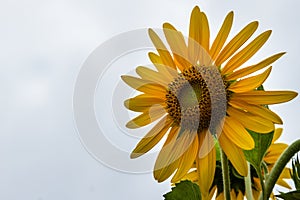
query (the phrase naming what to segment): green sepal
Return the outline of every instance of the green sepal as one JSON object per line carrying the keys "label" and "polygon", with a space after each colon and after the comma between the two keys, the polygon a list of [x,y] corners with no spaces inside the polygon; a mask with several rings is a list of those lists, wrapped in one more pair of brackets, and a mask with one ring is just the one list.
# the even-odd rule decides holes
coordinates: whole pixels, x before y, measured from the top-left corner
{"label": "green sepal", "polygon": [[244,150],[244,153],[247,161],[256,169],[260,169],[263,161],[263,159],[268,149],[272,142],[274,131],[271,132],[266,134],[257,133],[253,131],[249,130],[248,131],[254,140],[255,144],[255,145],[254,149],[250,150]]}
{"label": "green sepal", "polygon": [[163,195],[165,199],[166,200],[201,200],[201,194],[199,188],[197,184],[190,182],[192,181],[185,180],[175,184],[175,187],[172,187],[172,191],[167,193]]}

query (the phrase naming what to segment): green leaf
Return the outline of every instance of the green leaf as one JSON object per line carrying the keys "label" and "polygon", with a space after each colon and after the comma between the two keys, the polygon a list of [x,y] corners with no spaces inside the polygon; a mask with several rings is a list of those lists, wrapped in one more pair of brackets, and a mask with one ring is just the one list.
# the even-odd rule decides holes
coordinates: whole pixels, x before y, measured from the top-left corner
{"label": "green leaf", "polygon": [[248,131],[254,140],[255,142],[255,148],[251,150],[244,150],[244,153],[246,158],[248,162],[250,162],[255,169],[260,169],[261,167],[262,162],[266,152],[271,144],[274,132],[273,131],[267,134],[263,134],[257,133],[253,131],[248,130]]}
{"label": "green leaf", "polygon": [[295,200],[300,199],[300,190],[294,190],[296,191],[292,191],[287,193],[281,193],[280,195],[276,195],[276,197],[283,198],[281,199],[288,200]]}
{"label": "green leaf", "polygon": [[190,182],[192,181],[185,180],[175,184],[176,186],[172,188],[172,191],[162,196],[166,197],[165,198],[165,200],[201,200],[201,194],[199,188],[197,184]]}

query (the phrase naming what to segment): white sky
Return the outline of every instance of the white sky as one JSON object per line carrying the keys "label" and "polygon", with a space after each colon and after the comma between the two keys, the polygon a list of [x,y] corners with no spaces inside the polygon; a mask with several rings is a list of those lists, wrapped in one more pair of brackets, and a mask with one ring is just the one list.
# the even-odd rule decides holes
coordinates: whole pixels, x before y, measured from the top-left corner
{"label": "white sky", "polygon": [[[266,89],[287,89],[299,91],[299,49],[300,43],[299,14],[300,1],[290,0],[265,0],[239,1],[205,0],[199,1],[160,0],[144,1],[132,0],[128,1],[64,0],[43,1],[33,0],[24,1],[10,0],[1,0],[0,5],[0,88],[2,94],[0,100],[0,199],[11,200],[88,200],[143,199],[147,200],[162,199],[162,195],[170,190],[169,182],[158,184],[153,178],[151,173],[137,175],[119,172],[103,165],[93,158],[85,149],[81,143],[73,119],[72,100],[75,81],[83,63],[94,49],[114,35],[139,28],[161,27],[162,23],[169,21],[185,34],[187,34],[191,9],[196,5],[206,12],[210,22],[212,35],[215,35],[225,16],[231,9],[236,13],[232,33],[235,33],[252,20],[260,20],[260,26],[257,33],[272,28],[273,33],[268,42],[253,59],[253,63],[269,55],[282,51],[288,51],[286,55],[274,64],[273,70],[265,85]],[[284,120],[284,134],[281,140],[290,143],[298,138],[299,132],[298,123],[300,106],[298,97],[292,102],[272,107]]]}

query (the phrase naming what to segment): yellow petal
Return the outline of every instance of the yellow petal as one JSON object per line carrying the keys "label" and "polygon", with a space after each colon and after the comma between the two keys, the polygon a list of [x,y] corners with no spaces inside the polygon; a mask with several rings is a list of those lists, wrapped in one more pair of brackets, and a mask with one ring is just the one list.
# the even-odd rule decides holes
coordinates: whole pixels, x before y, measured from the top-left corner
{"label": "yellow petal", "polygon": [[252,190],[253,198],[255,199],[259,199],[260,193],[261,192],[254,189]]}
{"label": "yellow petal", "polygon": [[268,39],[271,33],[271,30],[270,30],[263,33],[258,36],[250,43],[244,48],[233,56],[226,64],[223,68],[222,70],[224,74],[226,74],[233,71],[234,70],[239,67],[252,57],[265,43]]}
{"label": "yellow petal", "polygon": [[233,12],[230,12],[226,17],[218,33],[218,34],[215,39],[210,50],[210,54],[213,60],[217,57],[223,46],[226,41],[227,38],[230,32],[232,26],[233,20]]}
{"label": "yellow petal", "polygon": [[143,138],[137,145],[130,155],[131,158],[136,158],[144,154],[153,148],[163,137],[169,129],[171,125],[172,121],[173,120],[169,117],[167,116],[163,118],[143,137]]}
{"label": "yellow petal", "polygon": [[172,25],[168,23],[164,23],[163,25],[163,29],[165,36],[172,51],[174,53],[184,58],[185,58],[187,51],[187,46],[185,42],[184,38],[181,32],[177,31]]}
{"label": "yellow petal", "polygon": [[164,115],[166,114],[166,113],[165,109],[162,106],[158,105],[154,105],[156,106],[152,106],[151,109],[147,110],[141,114],[139,115],[135,118],[129,121],[126,125],[127,128],[133,129],[142,127],[147,125],[154,121],[155,121],[160,118]]}
{"label": "yellow petal", "polygon": [[215,62],[216,66],[221,66],[221,64],[234,54],[253,34],[256,30],[258,26],[258,21],[257,23],[256,21],[249,24],[238,33],[224,48],[221,52],[217,58]]}
{"label": "yellow petal", "polygon": [[193,10],[191,16],[190,22],[190,26],[188,42],[188,60],[191,65],[204,65],[208,66],[212,64],[212,61],[210,57],[208,52],[209,48],[209,30],[207,18],[203,12],[199,12],[201,11],[197,5]]}
{"label": "yellow petal", "polygon": [[290,179],[291,177],[290,170],[292,169],[290,169],[286,167],[285,167],[280,175],[280,177],[278,178],[284,179],[282,178],[286,179]]}
{"label": "yellow petal", "polygon": [[182,147],[179,144],[177,148],[184,148],[182,149],[187,148],[181,158],[180,157],[179,165],[178,169],[175,174],[171,181],[173,183],[181,180],[188,172],[193,164],[198,153],[198,140],[197,133],[190,133],[192,132],[189,133],[182,136],[184,137],[186,135],[186,136],[182,142]]}
{"label": "yellow petal", "polygon": [[240,175],[245,176],[243,177],[247,176],[248,170],[248,168],[246,160],[244,155],[242,149],[238,147],[233,143],[231,141],[226,135],[227,134],[221,134],[219,137],[219,142],[222,149],[224,151],[228,158],[230,160],[234,167]]}
{"label": "yellow petal", "polygon": [[200,51],[203,51],[203,47],[201,46],[202,36],[201,34],[202,30],[202,19],[201,19],[203,15],[202,15],[198,6],[196,6],[193,10],[191,15],[190,22],[189,34],[188,43],[188,61],[193,65],[197,65],[199,61]]}
{"label": "yellow petal", "polygon": [[285,181],[282,179],[278,179],[276,183],[277,184],[283,187],[290,189],[292,189],[290,185]]}
{"label": "yellow petal", "polygon": [[[262,190],[261,184],[260,183],[260,179],[256,177],[253,177],[253,186],[251,187],[253,187],[257,190],[259,191]],[[254,189],[253,191],[255,191]]]}
{"label": "yellow petal", "polygon": [[217,186],[213,186],[213,189],[212,187],[210,191],[209,198],[207,199],[211,200],[214,196],[216,192],[217,188]]}
{"label": "yellow petal", "polygon": [[[168,165],[167,164],[164,168],[156,169],[154,170],[153,173],[155,180],[157,180],[159,183],[164,181],[170,177],[174,172],[177,168],[178,166],[179,160],[176,160],[174,161]],[[165,155],[164,153],[160,153],[161,157]],[[158,161],[157,159],[156,161]]]}
{"label": "yellow petal", "polygon": [[137,96],[136,97],[125,100],[124,104],[127,109],[138,112],[143,112],[149,109],[151,109],[151,107],[158,104],[164,107],[165,105],[165,101],[166,100],[155,97],[143,94]]}
{"label": "yellow petal", "polygon": [[232,99],[239,101],[238,100],[246,101],[247,103],[254,104],[263,105],[276,104],[286,102],[291,100],[297,96],[297,93],[292,91],[249,91],[251,92],[239,93],[235,93],[232,95]]}
{"label": "yellow petal", "polygon": [[166,88],[163,86],[156,83],[151,82],[151,81],[138,78],[132,76],[124,75],[120,77],[122,78],[122,80],[128,85],[134,89],[149,94],[158,95],[156,96],[161,97],[165,96],[166,92]]}
{"label": "yellow petal", "polygon": [[211,151],[215,148],[215,144],[216,142],[212,134],[209,130],[205,130],[199,134],[202,136],[199,136],[199,152],[198,157],[201,159],[207,156],[210,151]]}
{"label": "yellow petal", "polygon": [[[199,143],[201,146],[199,150],[199,153],[198,162],[197,170],[199,174],[199,179],[198,181],[202,196],[206,199],[209,195],[209,190],[212,184],[214,177],[216,165],[216,152],[214,146],[214,140],[212,136],[208,131],[205,135],[205,133],[200,133],[199,138]],[[205,152],[204,154],[202,153]]]}
{"label": "yellow petal", "polygon": [[210,37],[210,33],[208,21],[207,16],[206,17],[205,13],[201,12],[200,15],[201,24],[200,31],[201,31],[200,36],[200,43],[199,41],[200,46],[199,57],[199,61],[198,65],[210,66],[213,65],[213,61],[209,53]]}
{"label": "yellow petal", "polygon": [[153,70],[146,67],[140,66],[136,68],[137,75],[138,74],[143,80],[147,80],[152,82],[157,83],[163,86],[167,87],[169,83],[168,79],[164,78],[166,77],[161,74],[163,73],[159,73]]}
{"label": "yellow petal", "polygon": [[242,125],[238,121],[231,117],[227,117],[226,116],[225,121],[223,128],[223,134],[225,134],[231,141],[232,142],[239,147],[245,150],[250,150],[254,148],[255,146],[255,144],[253,139],[251,136]]}
{"label": "yellow petal", "polygon": [[152,29],[149,29],[149,33],[150,39],[151,39],[159,54],[164,65],[166,65],[174,69],[176,69],[176,67],[173,61],[173,59],[168,50],[159,37]]}
{"label": "yellow petal", "polygon": [[236,82],[231,85],[230,84],[229,90],[234,92],[237,93],[245,92],[253,90],[262,85],[269,75],[272,69],[272,67],[270,67],[262,73],[258,75],[243,79]]}
{"label": "yellow petal", "polygon": [[167,139],[162,148],[156,160],[153,173],[154,177],[158,182],[162,182],[171,176],[178,166],[180,155],[175,155],[173,151],[176,143],[177,137],[179,132],[179,128],[177,127],[173,127],[168,135]]}
{"label": "yellow petal", "polygon": [[171,68],[163,64],[162,60],[161,60],[160,56],[150,51],[148,55],[151,61],[154,65],[160,74],[161,72],[165,78],[168,82],[171,82],[178,74],[177,70]]}
{"label": "yellow petal", "polygon": [[243,193],[239,190],[237,197],[237,200],[243,200],[244,198],[244,197]]}
{"label": "yellow petal", "polygon": [[278,59],[285,54],[284,51],[283,53],[279,53],[269,57],[266,59],[262,61],[257,64],[247,67],[241,69],[236,71],[231,74],[230,74],[225,78],[228,80],[235,80],[239,78],[241,78],[266,67],[273,63],[274,62]]}
{"label": "yellow petal", "polygon": [[190,180],[192,182],[197,182],[198,180],[198,174],[196,170],[194,170],[190,172],[185,176],[183,176],[185,177],[181,179],[183,180]]}
{"label": "yellow petal", "polygon": [[246,128],[250,130],[254,131],[258,133],[268,133],[272,132],[275,128],[273,123],[271,121],[257,115],[254,115],[241,110],[235,108],[230,106],[227,110],[228,115],[233,118],[240,123]]}
{"label": "yellow petal", "polygon": [[277,144],[272,144],[269,148],[267,153],[265,157],[264,156],[264,161],[270,164],[274,163],[276,162],[278,158],[281,154],[288,146],[287,144],[281,143],[275,143]]}
{"label": "yellow petal", "polygon": [[274,132],[273,139],[272,138],[272,143],[273,143],[278,140],[282,133],[283,129],[281,128],[276,128]]}
{"label": "yellow petal", "polygon": [[210,32],[209,25],[207,17],[204,12],[201,12],[200,15],[201,23],[200,21],[201,26],[200,33],[200,42],[199,42],[202,47],[203,47],[206,52],[210,51],[209,50],[210,40]]}
{"label": "yellow petal", "polygon": [[164,146],[166,146],[174,140],[176,140],[177,137],[179,133],[178,130],[181,128],[177,125],[173,124],[173,126],[171,128],[169,134],[168,132],[168,136],[164,144]]}
{"label": "yellow petal", "polygon": [[186,60],[187,58],[187,46],[184,40],[184,38],[181,32],[177,31],[172,25],[168,23],[164,23],[163,26],[163,30],[168,43],[170,46],[171,50],[172,50],[175,63],[177,63],[177,67],[182,71],[186,68],[188,68],[191,64]]}
{"label": "yellow petal", "polygon": [[156,54],[152,52],[150,52],[149,51],[148,56],[151,61],[155,66],[158,70],[159,71],[160,71],[157,66],[157,65],[161,66],[159,65],[163,65],[163,63],[159,55]]}
{"label": "yellow petal", "polygon": [[216,200],[224,200],[225,199],[224,194],[223,192],[219,194],[216,198]]}
{"label": "yellow petal", "polygon": [[242,101],[230,100],[229,103],[232,106],[238,109],[240,109],[250,113],[254,115],[257,115],[264,118],[277,124],[281,124],[283,123],[281,119],[277,114],[273,112],[269,109],[265,108],[264,106],[248,104],[248,103]]}
{"label": "yellow petal", "polygon": [[237,200],[237,197],[235,192],[233,188],[230,192],[231,199]]}

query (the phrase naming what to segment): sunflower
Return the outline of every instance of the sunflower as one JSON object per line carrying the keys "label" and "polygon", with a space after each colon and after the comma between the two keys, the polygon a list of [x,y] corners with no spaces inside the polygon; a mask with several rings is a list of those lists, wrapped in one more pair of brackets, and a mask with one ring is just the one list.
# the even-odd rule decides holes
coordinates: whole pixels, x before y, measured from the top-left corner
{"label": "sunflower", "polygon": [[[141,66],[136,68],[137,77],[126,75],[122,76],[123,81],[131,87],[139,92],[137,96],[128,99],[124,102],[125,107],[140,114],[125,125],[129,128],[139,128],[150,124],[155,121],[159,120],[137,145],[131,154],[131,158],[136,158],[146,153],[166,136],[166,139],[161,150],[158,155],[154,168],[154,178],[159,182],[166,180],[175,172],[171,181],[176,182],[186,175],[195,161],[198,171],[199,186],[202,194],[206,198],[209,194],[209,188],[212,183],[216,165],[215,138],[218,138],[221,147],[239,174],[247,176],[247,165],[242,149],[248,150],[254,148],[254,142],[247,129],[262,133],[268,133],[274,130],[274,124],[282,124],[280,117],[264,106],[286,102],[294,98],[298,94],[291,91],[260,91],[256,89],[266,80],[271,71],[271,67],[267,67],[281,57],[285,53],[278,53],[256,64],[248,66],[242,66],[264,45],[271,33],[270,29],[262,33],[242,48],[258,27],[258,22],[252,22],[245,27],[225,45],[232,26],[233,18],[233,12],[228,13],[214,41],[210,44],[210,31],[207,16],[196,5],[191,14],[189,32],[189,38],[185,39],[181,33],[168,23],[163,24],[163,31],[170,48],[168,49],[157,34],[149,28],[149,35],[158,53],[149,52],[149,57],[156,69]],[[262,69],[266,69],[261,73],[256,75],[248,76]]]}
{"label": "sunflower", "polygon": [[[281,127],[274,130],[274,134],[271,145],[269,146],[263,159],[267,166],[269,171],[271,170],[281,154],[286,149],[288,145],[283,143],[275,143],[281,135],[282,131]],[[245,195],[245,186],[244,177],[240,176],[234,168],[230,162],[229,163],[231,186],[231,190],[230,195],[232,200],[244,199]],[[211,186],[209,196],[210,200],[216,192],[216,200],[220,200],[224,199],[223,188],[222,171],[220,161],[217,161],[216,166],[217,166],[215,171],[213,183]],[[259,199],[259,196],[262,190],[259,178],[255,170],[251,165],[251,178],[253,199]],[[289,168],[285,167],[276,183],[278,185],[286,188],[291,189],[290,185],[283,179],[291,179],[290,172]],[[184,178],[183,176],[182,180],[189,180],[193,182],[198,184],[197,170],[194,165],[192,169]],[[270,198],[275,199],[274,195],[272,193]]]}

